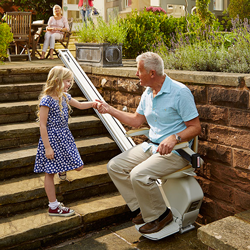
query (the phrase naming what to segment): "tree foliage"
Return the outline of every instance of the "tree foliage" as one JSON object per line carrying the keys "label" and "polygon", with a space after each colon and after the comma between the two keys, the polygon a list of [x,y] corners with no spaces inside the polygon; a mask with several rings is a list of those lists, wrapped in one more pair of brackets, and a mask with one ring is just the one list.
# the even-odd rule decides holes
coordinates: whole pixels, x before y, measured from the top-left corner
{"label": "tree foliage", "polygon": [[230,18],[237,18],[235,17],[239,16],[239,19],[244,20],[244,18],[246,18],[250,19],[250,1],[248,0],[230,0],[230,2],[228,8],[228,13]]}
{"label": "tree foliage", "polygon": [[4,12],[9,11],[31,11],[33,14],[33,20],[37,20],[41,19],[46,21],[44,22],[47,22],[49,17],[53,15],[53,11],[52,9],[55,4],[57,4],[61,6],[62,2],[61,0],[12,0],[1,0],[1,7],[3,8]]}
{"label": "tree foliage", "polygon": [[197,13],[202,23],[202,29],[205,29],[206,26],[213,26],[214,20],[215,22],[215,17],[213,13],[210,11],[209,10],[209,6],[210,0],[198,0],[196,1]]}

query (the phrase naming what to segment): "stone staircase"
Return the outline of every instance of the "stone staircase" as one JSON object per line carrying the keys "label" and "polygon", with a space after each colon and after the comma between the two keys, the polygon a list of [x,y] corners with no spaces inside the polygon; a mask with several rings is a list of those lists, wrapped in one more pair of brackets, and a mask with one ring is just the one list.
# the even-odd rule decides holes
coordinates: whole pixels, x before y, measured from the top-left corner
{"label": "stone staircase", "polygon": [[[62,202],[76,211],[76,215],[67,218],[59,217],[49,217],[48,212],[48,202],[44,188],[44,174],[33,174],[33,169],[39,136],[39,125],[35,120],[35,114],[38,96],[46,79],[48,71],[43,74],[34,74],[31,78],[32,82],[22,80],[28,78],[24,75],[4,77],[0,79],[0,200],[0,249],[41,249],[71,238],[81,236],[92,230],[96,230],[113,223],[128,220],[131,215],[124,201],[117,191],[109,177],[106,168],[108,160],[119,153],[119,149],[93,110],[78,110],[74,109],[69,122],[70,129],[74,135],[77,146],[85,164],[85,168],[81,172],[72,171],[67,174],[69,181],[61,181],[55,175],[55,184],[58,201]],[[86,101],[83,95],[75,84],[70,92],[73,97],[81,101]]]}

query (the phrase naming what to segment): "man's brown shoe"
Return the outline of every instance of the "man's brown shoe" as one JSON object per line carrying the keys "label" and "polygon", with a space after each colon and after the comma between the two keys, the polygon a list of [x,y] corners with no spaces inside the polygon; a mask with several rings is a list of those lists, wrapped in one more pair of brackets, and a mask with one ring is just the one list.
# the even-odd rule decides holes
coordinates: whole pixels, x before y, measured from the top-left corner
{"label": "man's brown shoe", "polygon": [[137,225],[144,224],[145,223],[142,217],[141,211],[136,217],[132,219],[132,222]]}
{"label": "man's brown shoe", "polygon": [[148,234],[155,233],[161,230],[162,229],[173,220],[173,216],[171,210],[170,210],[167,216],[161,220],[159,220],[159,218],[154,221],[147,223],[141,227],[139,228],[139,232],[143,234]]}

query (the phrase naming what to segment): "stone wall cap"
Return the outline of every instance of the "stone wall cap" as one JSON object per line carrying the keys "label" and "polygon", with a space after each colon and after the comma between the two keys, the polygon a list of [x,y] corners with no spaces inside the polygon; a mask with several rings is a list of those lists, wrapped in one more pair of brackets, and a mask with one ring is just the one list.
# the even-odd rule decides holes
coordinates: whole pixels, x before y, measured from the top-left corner
{"label": "stone wall cap", "polygon": [[[205,244],[213,249],[220,250],[236,250],[250,249],[250,236],[249,238],[250,231],[250,210],[235,216],[230,216],[214,222],[204,226],[200,227],[197,232],[198,239],[202,241]],[[245,218],[243,219],[240,218]]]}
{"label": "stone wall cap", "polygon": [[[165,70],[165,73],[170,77],[178,81],[186,83],[190,83],[211,84],[217,85],[232,86],[239,86],[242,82],[244,83],[246,77],[250,76],[247,74],[236,73],[216,72],[196,71],[169,70]],[[249,81],[249,86],[250,84],[250,79]]]}

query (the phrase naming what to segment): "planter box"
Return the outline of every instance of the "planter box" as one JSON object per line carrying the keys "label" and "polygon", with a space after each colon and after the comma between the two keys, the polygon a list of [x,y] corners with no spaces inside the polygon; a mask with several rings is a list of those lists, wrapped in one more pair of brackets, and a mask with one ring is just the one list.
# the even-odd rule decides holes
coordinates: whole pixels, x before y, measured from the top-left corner
{"label": "planter box", "polygon": [[123,66],[122,63],[122,44],[117,45],[115,44],[111,45],[108,43],[102,43],[98,44],[92,43],[75,43],[76,49],[76,60],[80,62],[82,64],[94,66],[99,67],[118,67]]}

